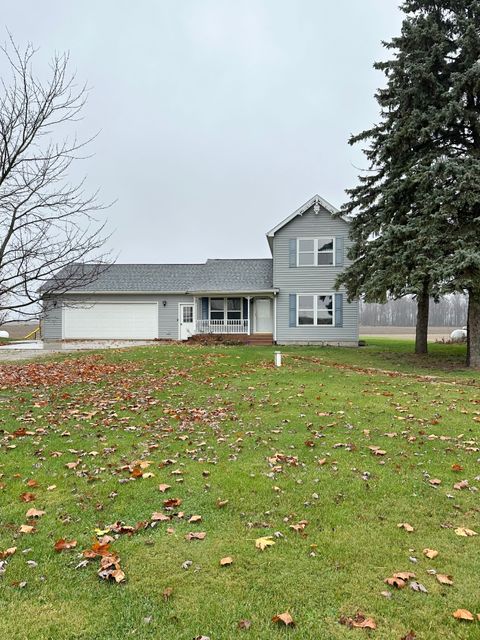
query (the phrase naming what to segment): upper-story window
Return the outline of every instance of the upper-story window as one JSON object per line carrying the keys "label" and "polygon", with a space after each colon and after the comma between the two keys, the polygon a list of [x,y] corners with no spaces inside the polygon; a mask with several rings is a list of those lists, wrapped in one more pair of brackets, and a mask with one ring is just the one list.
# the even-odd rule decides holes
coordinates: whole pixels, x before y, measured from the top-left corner
{"label": "upper-story window", "polygon": [[320,237],[322,238],[297,238],[297,266],[333,266],[335,263],[335,238]]}

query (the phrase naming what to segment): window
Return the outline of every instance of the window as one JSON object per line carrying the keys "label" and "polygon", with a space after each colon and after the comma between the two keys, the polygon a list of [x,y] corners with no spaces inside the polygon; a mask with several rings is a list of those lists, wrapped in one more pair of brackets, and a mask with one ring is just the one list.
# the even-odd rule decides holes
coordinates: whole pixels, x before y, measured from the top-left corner
{"label": "window", "polygon": [[227,298],[227,320],[241,320],[242,313],[241,304],[241,298]]}
{"label": "window", "polygon": [[229,320],[242,320],[242,298],[210,298],[210,320],[218,320],[222,321]]}
{"label": "window", "polygon": [[307,295],[301,294],[297,296],[297,326],[307,325],[315,326],[334,326],[334,299],[333,295]]}
{"label": "window", "polygon": [[225,302],[224,298],[210,298],[210,320],[224,320],[224,306]]}
{"label": "window", "polygon": [[193,321],[193,306],[183,306],[182,309],[182,322],[185,323],[192,323]]}
{"label": "window", "polygon": [[308,296],[300,295],[298,297],[298,325],[314,325],[314,318],[315,296],[307,295]]}
{"label": "window", "polygon": [[335,252],[335,238],[297,238],[297,266],[334,266],[335,262],[334,254]]}
{"label": "window", "polygon": [[298,266],[315,266],[315,239],[298,239]]}

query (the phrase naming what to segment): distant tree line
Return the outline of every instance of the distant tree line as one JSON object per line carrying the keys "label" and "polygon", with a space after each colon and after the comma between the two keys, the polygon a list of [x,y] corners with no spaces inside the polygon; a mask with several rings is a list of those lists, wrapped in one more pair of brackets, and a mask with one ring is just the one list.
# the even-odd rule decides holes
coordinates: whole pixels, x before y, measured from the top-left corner
{"label": "distant tree line", "polygon": [[[412,327],[416,325],[417,315],[417,301],[409,296],[398,300],[392,299],[383,304],[360,301],[360,325],[365,326],[381,326]],[[429,316],[429,325],[439,327],[461,328],[467,324],[468,298],[463,295],[457,294],[443,297],[437,302],[431,301]]]}

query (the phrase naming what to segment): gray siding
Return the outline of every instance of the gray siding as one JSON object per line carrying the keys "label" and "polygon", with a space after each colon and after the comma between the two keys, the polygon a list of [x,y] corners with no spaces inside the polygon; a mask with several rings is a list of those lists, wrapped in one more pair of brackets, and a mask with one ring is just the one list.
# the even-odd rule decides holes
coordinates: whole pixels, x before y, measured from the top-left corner
{"label": "gray siding", "polygon": [[[162,296],[156,295],[89,295],[65,296],[54,308],[53,303],[47,303],[42,316],[42,335],[45,340],[62,340],[62,304],[66,305],[78,303],[105,302],[158,302],[159,313],[158,322],[158,338],[178,340],[178,303],[183,302],[193,302],[193,296],[177,295],[166,295]],[[164,299],[168,303],[163,307]]]}
{"label": "gray siding", "polygon": [[41,320],[41,335],[43,340],[47,341],[62,340],[62,304],[61,300],[56,301],[50,300],[45,300]]}
{"label": "gray siding", "polygon": [[[302,326],[289,327],[289,295],[303,293],[334,294],[334,283],[337,276],[349,262],[346,256],[350,243],[348,236],[348,223],[341,219],[333,217],[324,209],[316,216],[310,208],[303,216],[297,216],[275,234],[273,241],[273,285],[280,290],[277,300],[277,340],[278,344],[304,343],[356,344],[358,340],[358,302],[347,303],[345,291],[340,289],[343,294],[343,327]],[[344,262],[342,266],[308,267],[290,267],[290,239],[314,237],[344,237]]]}

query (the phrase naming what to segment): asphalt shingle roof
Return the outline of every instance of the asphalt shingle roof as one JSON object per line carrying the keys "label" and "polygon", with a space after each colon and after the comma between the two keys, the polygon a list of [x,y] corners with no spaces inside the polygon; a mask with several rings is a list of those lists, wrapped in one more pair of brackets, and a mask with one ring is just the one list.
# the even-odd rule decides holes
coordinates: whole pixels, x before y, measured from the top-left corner
{"label": "asphalt shingle roof", "polygon": [[[201,264],[113,264],[103,269],[96,279],[90,283],[88,275],[90,269],[95,269],[94,264],[82,267],[85,271],[85,285],[70,287],[69,291],[88,292],[157,292],[161,293],[232,292],[266,291],[273,289],[272,259],[213,259]],[[59,280],[66,274],[58,273]]]}

